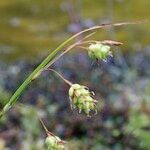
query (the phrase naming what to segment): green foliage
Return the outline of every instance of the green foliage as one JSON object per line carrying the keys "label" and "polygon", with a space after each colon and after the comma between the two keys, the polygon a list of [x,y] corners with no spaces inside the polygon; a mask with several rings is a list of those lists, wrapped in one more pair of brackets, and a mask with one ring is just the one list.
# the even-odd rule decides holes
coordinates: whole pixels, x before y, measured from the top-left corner
{"label": "green foliage", "polygon": [[23,128],[23,130],[27,131],[25,133],[25,137],[31,136],[31,137],[35,138],[39,135],[41,127],[39,123],[39,120],[37,116],[37,109],[33,107],[28,106],[25,106],[21,107],[20,111],[23,116],[21,117],[21,121]]}
{"label": "green foliage", "polygon": [[4,105],[6,105],[9,100],[10,96],[10,93],[5,90],[4,89],[0,87],[0,108],[4,107]]}
{"label": "green foliage", "polygon": [[127,131],[135,136],[139,142],[137,143],[139,146],[141,148],[145,150],[149,150],[150,148],[150,141],[149,143],[150,137],[150,120],[149,115],[141,111],[137,110],[131,110],[130,115],[129,122],[126,127]]}

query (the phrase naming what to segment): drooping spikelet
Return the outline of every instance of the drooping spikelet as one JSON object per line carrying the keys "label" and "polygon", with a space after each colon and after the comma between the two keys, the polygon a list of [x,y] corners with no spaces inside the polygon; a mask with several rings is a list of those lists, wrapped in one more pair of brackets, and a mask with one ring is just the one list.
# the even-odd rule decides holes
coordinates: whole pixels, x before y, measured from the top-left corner
{"label": "drooping spikelet", "polygon": [[64,141],[61,140],[58,136],[52,135],[48,135],[45,141],[45,143],[47,147],[48,150],[68,150],[66,146]]}
{"label": "drooping spikelet", "polygon": [[88,54],[90,58],[100,60],[106,61],[109,56],[112,56],[112,52],[110,50],[111,47],[107,45],[105,45],[101,43],[94,43],[96,44],[91,44],[88,48]]}
{"label": "drooping spikelet", "polygon": [[71,104],[72,109],[73,108],[77,107],[79,110],[80,113],[82,111],[87,114],[88,117],[90,115],[90,111],[94,111],[97,112],[96,107],[97,99],[96,101],[93,97],[94,94],[95,96],[94,92],[90,92],[88,88],[85,86],[77,84],[72,84],[72,85],[69,90],[69,96]]}

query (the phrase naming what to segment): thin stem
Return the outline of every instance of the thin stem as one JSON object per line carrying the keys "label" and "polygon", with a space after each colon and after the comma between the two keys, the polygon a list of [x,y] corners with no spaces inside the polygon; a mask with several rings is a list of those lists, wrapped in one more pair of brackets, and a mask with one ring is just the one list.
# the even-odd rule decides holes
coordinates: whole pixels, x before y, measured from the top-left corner
{"label": "thin stem", "polygon": [[45,58],[39,65],[26,79],[16,91],[12,96],[9,101],[4,107],[0,113],[0,118],[15,104],[20,96],[27,87],[35,77],[36,76],[38,75],[39,76],[46,65],[50,63],[54,58],[58,52],[60,52],[63,48],[65,46],[74,39],[80,35],[90,31],[92,31],[103,28],[115,26],[115,27],[120,26],[126,25],[133,24],[143,23],[143,21],[139,21],[135,22],[124,22],[112,24],[105,24],[97,26],[92,27],[84,30],[80,32],[79,32],[68,39],[61,44]]}
{"label": "thin stem", "polygon": [[54,136],[55,138],[55,135],[48,130],[41,118],[39,118],[40,121],[48,137],[50,134],[50,136]]}
{"label": "thin stem", "polygon": [[97,40],[90,40],[86,41],[83,41],[82,44],[87,44],[100,43],[113,46],[119,46],[123,44],[122,42],[111,40],[95,41]]}
{"label": "thin stem", "polygon": [[113,46],[118,46],[123,45],[123,43],[118,41],[110,40],[102,40],[104,41],[100,41],[100,43]]}
{"label": "thin stem", "polygon": [[86,50],[88,49],[79,45],[86,44],[92,44],[94,42],[99,42],[105,44],[119,46],[123,44],[123,43],[115,41],[110,40],[100,41],[91,40],[87,41],[82,41],[90,37],[96,33],[97,32],[92,32],[92,33],[88,35],[78,42],[77,42],[74,44],[73,44],[70,46],[64,51],[59,55],[56,57],[49,63],[44,67],[45,69],[52,65],[53,64],[60,58],[72,49],[76,47],[81,47],[79,48],[86,49]]}
{"label": "thin stem", "polygon": [[57,56],[50,62],[43,68],[46,69],[56,62],[56,61],[68,52],[79,44],[79,42],[78,42],[74,44],[73,44],[67,48],[67,49]]}
{"label": "thin stem", "polygon": [[47,128],[41,118],[39,118],[40,121],[46,133],[48,133],[49,132]]}
{"label": "thin stem", "polygon": [[55,73],[66,83],[70,86],[72,86],[72,83],[66,79],[59,73],[55,70],[50,68],[49,68],[45,70],[51,71]]}
{"label": "thin stem", "polygon": [[96,32],[93,32],[89,34],[79,41],[75,43],[70,46],[59,55],[55,57],[55,58],[44,67],[46,69],[53,64],[60,58],[72,49],[78,45],[82,44],[83,42],[82,41],[94,35]]}
{"label": "thin stem", "polygon": [[88,48],[83,46],[78,46],[78,48],[80,48],[84,50],[88,51]]}
{"label": "thin stem", "polygon": [[96,32],[93,32],[89,34],[82,39],[82,41],[94,35]]}

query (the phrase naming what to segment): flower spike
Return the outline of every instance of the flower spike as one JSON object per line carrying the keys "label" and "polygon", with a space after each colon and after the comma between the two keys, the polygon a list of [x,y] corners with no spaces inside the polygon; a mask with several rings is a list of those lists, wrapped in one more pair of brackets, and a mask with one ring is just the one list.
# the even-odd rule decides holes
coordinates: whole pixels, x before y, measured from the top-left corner
{"label": "flower spike", "polygon": [[68,150],[65,144],[67,143],[59,138],[59,137],[54,135],[54,134],[49,131],[48,130],[42,120],[39,118],[40,121],[47,135],[45,142],[45,146],[46,145],[48,150]]}
{"label": "flower spike", "polygon": [[95,113],[97,112],[96,107],[97,100],[96,100],[93,98],[94,92],[90,92],[88,88],[85,86],[77,84],[73,84],[70,88],[69,91],[69,95],[71,106],[72,109],[77,107],[79,110],[79,112],[80,114],[82,110],[86,115],[87,113],[87,116],[90,116],[90,111],[95,111]]}
{"label": "flower spike", "polygon": [[90,58],[100,60],[106,61],[109,56],[112,56],[112,52],[110,50],[111,47],[107,45],[103,44],[99,42],[100,43],[95,43],[90,45],[88,48],[88,54]]}

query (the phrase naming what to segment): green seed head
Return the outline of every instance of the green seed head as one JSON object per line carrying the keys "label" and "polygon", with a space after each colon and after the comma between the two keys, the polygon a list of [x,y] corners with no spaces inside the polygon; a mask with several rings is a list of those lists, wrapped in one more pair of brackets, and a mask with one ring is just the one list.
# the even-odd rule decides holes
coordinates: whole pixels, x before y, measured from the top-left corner
{"label": "green seed head", "polygon": [[89,116],[90,111],[95,111],[96,113],[95,103],[98,102],[94,99],[93,99],[92,95],[95,93],[89,92],[88,88],[82,85],[76,84],[74,84],[70,87],[69,92],[69,97],[71,102],[71,106],[74,106],[75,109],[77,107],[79,110],[80,113],[82,111]]}
{"label": "green seed head", "polygon": [[57,143],[57,141],[55,137],[53,136],[48,136],[45,141],[46,146],[49,148],[50,147],[54,147]]}
{"label": "green seed head", "polygon": [[61,144],[58,146],[58,150],[66,150],[68,149],[64,146],[66,145]]}
{"label": "green seed head", "polygon": [[66,146],[65,146],[63,141],[60,140],[62,139],[58,138],[60,137],[54,136],[49,135],[46,139],[45,141],[46,147],[47,145],[48,150],[66,150],[67,149]]}
{"label": "green seed head", "polygon": [[73,84],[69,90],[69,96],[72,97],[74,93],[74,90],[80,89],[82,87],[78,84]]}
{"label": "green seed head", "polygon": [[91,44],[88,49],[88,54],[90,58],[95,59],[102,60],[106,60],[108,56],[110,56],[111,55],[110,46],[99,43],[95,43],[97,44]]}

